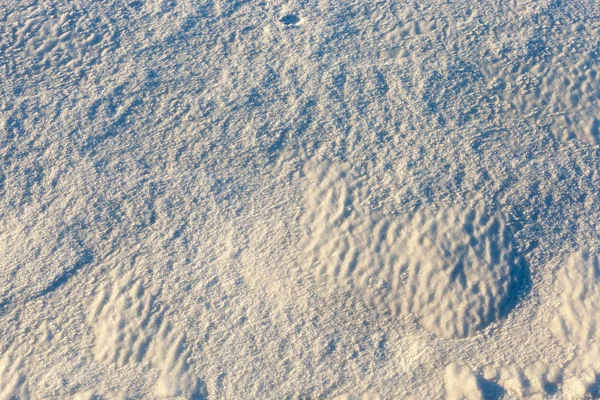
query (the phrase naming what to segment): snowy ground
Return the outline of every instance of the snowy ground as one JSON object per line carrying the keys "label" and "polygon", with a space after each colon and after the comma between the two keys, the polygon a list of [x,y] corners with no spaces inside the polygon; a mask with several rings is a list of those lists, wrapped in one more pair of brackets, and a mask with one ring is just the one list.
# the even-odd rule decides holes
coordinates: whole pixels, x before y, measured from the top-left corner
{"label": "snowy ground", "polygon": [[600,396],[600,5],[596,0],[377,1],[279,0],[3,0],[0,4],[0,399],[103,399],[124,398],[261,399],[367,398],[372,399],[508,399],[531,398],[579,399]]}

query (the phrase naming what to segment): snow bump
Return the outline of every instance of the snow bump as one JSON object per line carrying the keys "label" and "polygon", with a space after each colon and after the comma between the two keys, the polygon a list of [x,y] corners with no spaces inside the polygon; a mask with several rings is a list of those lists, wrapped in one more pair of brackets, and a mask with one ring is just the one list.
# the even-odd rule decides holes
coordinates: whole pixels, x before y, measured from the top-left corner
{"label": "snow bump", "polygon": [[354,177],[347,166],[321,162],[306,171],[305,212],[301,220],[307,233],[300,241],[301,263],[321,278],[334,284],[350,284],[369,303],[381,310],[403,315],[414,315],[425,329],[442,338],[465,338],[503,317],[515,306],[529,279],[528,266],[518,253],[511,228],[504,213],[491,211],[483,202],[476,201],[467,205],[457,204],[438,209],[421,209],[410,215],[393,216],[366,208],[369,185],[359,177]]}

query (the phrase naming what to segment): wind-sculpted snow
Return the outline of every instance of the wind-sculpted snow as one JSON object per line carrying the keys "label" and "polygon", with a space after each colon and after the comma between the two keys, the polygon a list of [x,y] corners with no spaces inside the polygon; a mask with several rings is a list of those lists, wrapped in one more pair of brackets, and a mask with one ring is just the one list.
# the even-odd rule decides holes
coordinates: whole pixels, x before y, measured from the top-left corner
{"label": "wind-sculpted snow", "polygon": [[84,63],[95,63],[100,61],[102,56],[111,50],[111,46],[104,41],[104,36],[112,32],[95,29],[96,25],[89,16],[76,9],[62,10],[51,7],[47,8],[33,5],[23,10],[15,10],[7,16],[6,22],[9,27],[7,34],[0,43],[0,49],[13,57],[13,61],[18,58],[29,58],[31,62],[29,73],[40,73],[52,68],[75,70]]}
{"label": "wind-sculpted snow", "polygon": [[[600,256],[597,252],[587,249],[582,249],[567,256],[555,275],[554,289],[555,295],[559,297],[561,303],[550,322],[550,328],[558,340],[566,346],[575,346],[576,352],[568,370],[587,370],[586,374],[576,377],[583,382],[583,387],[589,386],[586,391],[598,383],[593,375],[597,377],[600,372],[600,344],[597,339],[600,331]],[[590,383],[590,374],[592,378]]]}
{"label": "wind-sculpted snow", "polygon": [[410,215],[386,215],[368,208],[369,181],[364,177],[355,176],[348,165],[328,162],[309,162],[305,170],[306,187],[304,199],[305,211],[302,222],[306,227],[306,235],[299,244],[302,262],[319,276],[332,282],[352,284],[371,303],[381,309],[403,314],[415,314],[425,328],[441,337],[458,338],[469,336],[506,315],[516,304],[528,281],[528,268],[523,258],[518,254],[507,219],[502,213],[490,211],[481,200],[463,205],[456,204],[438,209],[421,209]]}
{"label": "wind-sculpted snow", "polygon": [[448,400],[479,400],[483,398],[483,392],[478,384],[476,375],[471,371],[469,367],[451,363],[446,367],[444,380],[445,390],[445,398]]}
{"label": "wind-sculpted snow", "polygon": [[0,359],[0,399],[25,398],[29,398],[30,394],[26,377],[23,371],[23,359],[24,355],[16,353],[15,349],[12,349],[8,352]]}
{"label": "wind-sculpted snow", "polygon": [[588,0],[341,1],[337,0],[4,0],[0,2],[0,399],[239,398],[275,399],[366,398],[401,399],[480,398],[581,398],[600,396],[597,272],[600,222],[600,1]]}
{"label": "wind-sculpted snow", "polygon": [[93,328],[96,337],[96,341],[93,352],[98,361],[119,367],[137,363],[148,363],[160,371],[154,387],[154,394],[160,398],[177,396],[189,399],[196,399],[206,395],[204,384],[195,374],[189,362],[190,352],[187,348],[185,335],[175,327],[165,317],[165,309],[157,301],[156,297],[144,290],[143,281],[135,278],[132,273],[118,269],[112,285],[108,284],[101,290],[90,311],[88,322]]}

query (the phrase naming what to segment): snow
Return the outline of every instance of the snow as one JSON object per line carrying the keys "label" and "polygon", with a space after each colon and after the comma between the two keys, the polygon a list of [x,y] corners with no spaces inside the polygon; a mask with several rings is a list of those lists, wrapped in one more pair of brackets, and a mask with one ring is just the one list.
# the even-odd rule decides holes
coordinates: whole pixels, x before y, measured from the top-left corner
{"label": "snow", "polygon": [[418,1],[376,2],[316,0],[146,0],[124,1],[6,0],[0,4],[0,399],[26,398],[232,398],[590,398],[600,393],[597,334],[600,197],[600,4],[592,0],[552,1]]}

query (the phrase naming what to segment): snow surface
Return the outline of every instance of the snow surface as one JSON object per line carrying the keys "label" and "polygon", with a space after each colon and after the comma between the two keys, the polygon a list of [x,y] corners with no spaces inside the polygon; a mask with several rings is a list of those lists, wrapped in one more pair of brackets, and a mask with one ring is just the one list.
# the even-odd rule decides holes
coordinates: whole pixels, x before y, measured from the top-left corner
{"label": "snow surface", "polygon": [[134,398],[237,399],[508,399],[531,398],[581,399],[600,397],[600,288],[600,3],[594,0],[371,1],[278,0],[3,0],[0,4],[0,399],[125,399]]}

